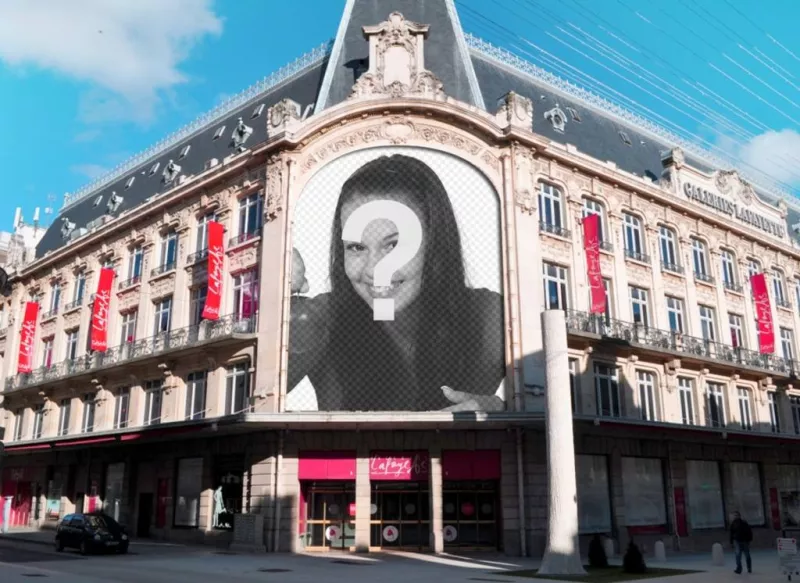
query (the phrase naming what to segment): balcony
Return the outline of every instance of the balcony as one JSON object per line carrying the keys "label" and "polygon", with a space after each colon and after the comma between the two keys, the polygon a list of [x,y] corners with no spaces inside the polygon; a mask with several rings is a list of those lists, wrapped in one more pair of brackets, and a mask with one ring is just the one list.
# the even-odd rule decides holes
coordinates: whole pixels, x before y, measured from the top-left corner
{"label": "balcony", "polygon": [[229,241],[228,246],[229,248],[237,246],[257,238],[261,236],[261,227],[251,232],[245,232],[233,237]]}
{"label": "balcony", "polygon": [[741,347],[736,347],[710,340],[690,336],[672,331],[662,330],[639,324],[607,318],[603,315],[574,311],[567,311],[566,319],[568,332],[573,333],[597,335],[604,339],[639,344],[647,349],[674,353],[674,357],[683,358],[697,357],[728,364],[789,376],[797,373],[794,362],[771,354],[764,354]]}
{"label": "balcony", "polygon": [[648,255],[644,253],[639,252],[625,248],[625,257],[630,259],[644,263],[650,263],[650,259]]}
{"label": "balcony", "polygon": [[791,309],[791,302],[790,302],[785,299],[776,299],[776,306],[782,308],[787,309]]}
{"label": "balcony", "polygon": [[81,297],[65,305],[64,310],[65,313],[82,307],[83,301],[83,297]]}
{"label": "balcony", "polygon": [[684,272],[683,268],[679,265],[670,263],[661,262],[661,268],[663,272],[668,272],[680,275],[682,275]]}
{"label": "balcony", "polygon": [[709,284],[714,285],[714,277],[706,273],[695,271],[694,273],[694,277],[696,281],[700,281]]}
{"label": "balcony", "polygon": [[163,264],[159,266],[152,269],[151,272],[151,277],[155,277],[172,271],[176,269],[177,264],[174,260],[173,262]]}
{"label": "balcony", "polygon": [[540,227],[540,231],[555,235],[561,237],[569,239],[571,235],[570,231],[558,225],[540,221],[539,225]]}
{"label": "balcony", "polygon": [[20,389],[60,380],[69,377],[91,373],[128,362],[132,362],[165,353],[207,344],[226,339],[235,339],[241,335],[249,335],[254,333],[256,324],[254,316],[245,318],[230,314],[215,321],[207,320],[195,325],[166,332],[144,339],[108,348],[105,352],[90,353],[73,360],[66,360],[48,367],[41,367],[30,373],[16,375],[5,380],[5,391]]}
{"label": "balcony", "polygon": [[42,321],[50,320],[50,319],[54,318],[58,315],[59,311],[58,307],[56,307],[46,312],[43,312],[41,317]]}
{"label": "balcony", "polygon": [[141,283],[141,275],[137,275],[125,280],[119,282],[118,286],[119,292],[133,287]]}
{"label": "balcony", "polygon": [[743,293],[743,286],[734,282],[730,281],[723,281],[723,285],[726,290],[734,293],[741,294]]}
{"label": "balcony", "polygon": [[601,250],[611,253],[613,253],[614,248],[612,243],[610,241],[602,240],[601,239],[599,246]]}
{"label": "balcony", "polygon": [[206,248],[193,253],[188,255],[186,260],[187,265],[192,265],[207,258],[208,256],[208,248]]}

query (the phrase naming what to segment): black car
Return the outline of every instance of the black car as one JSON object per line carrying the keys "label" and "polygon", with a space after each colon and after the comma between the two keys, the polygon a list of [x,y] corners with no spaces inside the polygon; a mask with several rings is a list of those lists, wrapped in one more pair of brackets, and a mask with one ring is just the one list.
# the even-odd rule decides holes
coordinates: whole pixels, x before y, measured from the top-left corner
{"label": "black car", "polygon": [[79,549],[81,553],[85,555],[94,552],[111,552],[127,553],[129,545],[129,538],[124,528],[111,517],[101,513],[89,513],[85,514],[71,514],[64,517],[57,527],[55,538],[55,546],[57,551],[62,551],[66,547]]}

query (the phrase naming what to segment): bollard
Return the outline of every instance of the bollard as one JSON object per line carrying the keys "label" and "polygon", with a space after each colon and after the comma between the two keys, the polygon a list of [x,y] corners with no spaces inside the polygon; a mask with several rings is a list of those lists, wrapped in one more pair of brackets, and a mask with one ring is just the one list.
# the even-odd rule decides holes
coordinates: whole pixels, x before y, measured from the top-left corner
{"label": "bollard", "polygon": [[665,546],[663,542],[660,540],[655,543],[654,548],[654,560],[657,562],[666,562],[666,557]]}
{"label": "bollard", "polygon": [[615,553],[613,552],[615,551],[614,544],[614,540],[610,538],[605,538],[603,543],[605,552],[607,557],[613,557]]}
{"label": "bollard", "polygon": [[722,544],[716,542],[712,547],[712,565],[717,566],[724,566],[724,553]]}

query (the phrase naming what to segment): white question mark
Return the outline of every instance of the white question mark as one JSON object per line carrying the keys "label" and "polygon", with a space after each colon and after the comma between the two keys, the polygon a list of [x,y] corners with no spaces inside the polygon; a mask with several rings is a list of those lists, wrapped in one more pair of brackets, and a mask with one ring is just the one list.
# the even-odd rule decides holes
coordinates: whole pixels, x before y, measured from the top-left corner
{"label": "white question mark", "polygon": [[[346,241],[361,241],[365,229],[370,222],[377,219],[388,219],[396,225],[398,232],[398,240],[396,246],[375,265],[373,278],[375,286],[390,287],[392,275],[415,256],[422,243],[422,225],[416,214],[407,206],[399,202],[387,200],[378,200],[363,204],[351,214],[342,229],[342,239]],[[394,321],[394,298],[373,298],[373,316],[375,321]]]}

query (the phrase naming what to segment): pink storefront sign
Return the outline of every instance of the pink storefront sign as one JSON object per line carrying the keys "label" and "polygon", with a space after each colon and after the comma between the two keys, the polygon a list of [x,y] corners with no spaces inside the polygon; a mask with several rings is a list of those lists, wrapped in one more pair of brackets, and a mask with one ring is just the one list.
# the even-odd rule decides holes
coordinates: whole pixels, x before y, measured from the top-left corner
{"label": "pink storefront sign", "polygon": [[373,452],[370,457],[370,480],[377,481],[423,481],[428,479],[429,473],[429,457],[428,452]]}
{"label": "pink storefront sign", "polygon": [[300,452],[298,462],[298,479],[303,480],[341,480],[346,481],[355,480],[356,472],[356,451],[333,451],[331,452]]}

